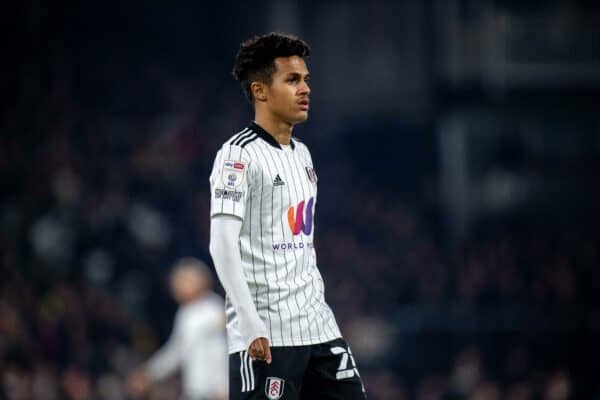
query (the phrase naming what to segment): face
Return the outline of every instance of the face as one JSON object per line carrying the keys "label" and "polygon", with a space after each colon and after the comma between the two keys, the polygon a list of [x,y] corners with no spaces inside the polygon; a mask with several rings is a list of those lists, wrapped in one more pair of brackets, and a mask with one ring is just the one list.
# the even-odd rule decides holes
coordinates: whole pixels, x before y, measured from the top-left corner
{"label": "face", "polygon": [[309,73],[305,62],[300,56],[291,56],[289,57],[279,57],[275,59],[276,70],[272,76],[272,81],[270,85],[265,85],[265,103],[269,111],[277,118],[292,125],[304,121],[308,118],[310,88],[308,87]]}
{"label": "face", "polygon": [[202,274],[192,268],[183,268],[173,273],[170,283],[172,295],[178,303],[183,304],[195,300],[204,290],[206,286],[206,282]]}

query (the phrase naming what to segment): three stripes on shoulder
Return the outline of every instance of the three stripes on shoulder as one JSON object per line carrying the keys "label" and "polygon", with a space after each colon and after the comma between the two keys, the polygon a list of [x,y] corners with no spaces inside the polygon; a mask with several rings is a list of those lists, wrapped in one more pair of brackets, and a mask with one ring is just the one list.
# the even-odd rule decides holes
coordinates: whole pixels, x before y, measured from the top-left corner
{"label": "three stripes on shoulder", "polygon": [[231,145],[236,145],[242,147],[242,148],[251,142],[258,138],[258,135],[253,131],[249,128],[245,128],[228,143]]}

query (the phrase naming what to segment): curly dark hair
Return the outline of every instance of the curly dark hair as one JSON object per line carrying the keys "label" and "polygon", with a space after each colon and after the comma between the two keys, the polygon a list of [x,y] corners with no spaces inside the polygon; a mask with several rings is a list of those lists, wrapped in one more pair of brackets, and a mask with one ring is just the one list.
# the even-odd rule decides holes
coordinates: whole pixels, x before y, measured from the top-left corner
{"label": "curly dark hair", "polygon": [[302,58],[308,58],[310,51],[309,45],[305,42],[292,35],[272,32],[261,36],[255,36],[242,43],[236,57],[232,73],[236,80],[240,82],[244,92],[249,101],[253,102],[253,96],[250,89],[252,81],[259,81],[267,84],[271,83],[272,75],[275,71],[276,67],[274,61],[278,57],[287,57],[296,55]]}

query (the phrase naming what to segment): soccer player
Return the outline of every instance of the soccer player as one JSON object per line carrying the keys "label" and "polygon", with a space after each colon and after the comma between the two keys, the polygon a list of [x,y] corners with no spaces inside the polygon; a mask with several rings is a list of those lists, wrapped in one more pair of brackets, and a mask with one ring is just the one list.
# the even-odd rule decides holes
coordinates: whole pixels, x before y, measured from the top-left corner
{"label": "soccer player", "polygon": [[242,42],[236,58],[233,73],[254,107],[255,117],[249,125],[226,141],[217,154],[211,175],[211,219],[210,250],[219,277],[226,291],[227,334],[229,345],[229,386],[231,399],[320,399],[345,400],[366,399],[364,389],[350,349],[341,334],[330,307],[325,303],[323,281],[317,266],[314,244],[314,221],[317,191],[317,178],[307,146],[292,135],[293,126],[307,120],[310,100],[309,75],[305,60],[309,55],[309,46],[303,41],[285,34],[271,33]]}
{"label": "soccer player", "polygon": [[152,383],[165,378],[180,370],[183,376],[183,400],[226,400],[228,391],[227,378],[227,367],[224,306],[222,298],[211,291],[212,281],[208,267],[198,259],[186,257],[179,260],[173,267],[170,276],[170,284],[172,295],[180,305],[175,318],[175,324],[169,339],[146,363],[131,374],[128,380],[128,385],[134,397],[141,396],[149,390]]}

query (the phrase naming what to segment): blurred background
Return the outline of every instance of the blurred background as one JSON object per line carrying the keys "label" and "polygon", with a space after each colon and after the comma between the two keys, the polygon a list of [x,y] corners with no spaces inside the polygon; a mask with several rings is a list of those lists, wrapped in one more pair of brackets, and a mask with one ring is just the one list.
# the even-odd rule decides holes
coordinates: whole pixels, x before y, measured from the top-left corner
{"label": "blurred background", "polygon": [[[598,376],[600,321],[600,286],[598,222],[600,142],[600,3],[592,0],[500,1],[451,0],[361,1],[164,1],[46,2],[26,0],[3,6],[0,18],[3,34],[0,134],[0,399],[127,399],[124,378],[168,337],[176,307],[165,282],[169,266],[180,256],[195,256],[209,262],[209,174],[218,146],[254,116],[230,70],[240,42],[253,35],[278,30],[296,34],[311,43],[312,106],[309,121],[293,130],[311,148],[320,186],[315,242],[329,301],[352,348],[371,399],[417,399],[529,400],[600,399]],[[176,377],[154,388],[148,399],[176,399],[180,382]]]}

